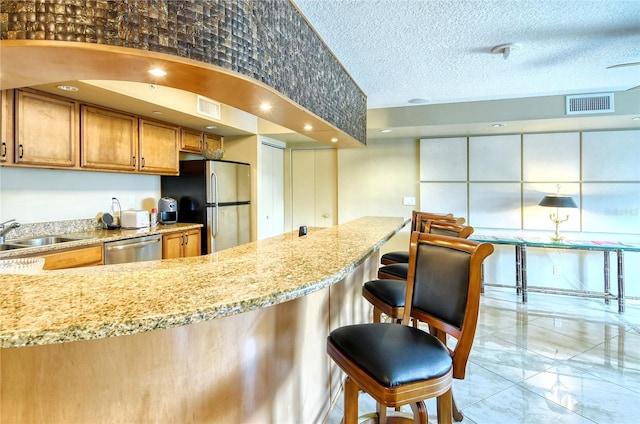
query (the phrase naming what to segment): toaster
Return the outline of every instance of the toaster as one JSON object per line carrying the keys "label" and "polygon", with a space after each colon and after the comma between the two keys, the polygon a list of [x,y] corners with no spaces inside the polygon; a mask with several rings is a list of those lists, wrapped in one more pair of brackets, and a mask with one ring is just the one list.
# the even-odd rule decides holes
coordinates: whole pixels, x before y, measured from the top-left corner
{"label": "toaster", "polygon": [[158,220],[160,224],[173,224],[177,223],[178,219],[178,211],[177,202],[174,198],[168,197],[161,197],[158,202]]}
{"label": "toaster", "polygon": [[126,210],[121,212],[121,227],[125,229],[131,229],[146,228],[150,226],[150,217],[148,211],[140,210]]}

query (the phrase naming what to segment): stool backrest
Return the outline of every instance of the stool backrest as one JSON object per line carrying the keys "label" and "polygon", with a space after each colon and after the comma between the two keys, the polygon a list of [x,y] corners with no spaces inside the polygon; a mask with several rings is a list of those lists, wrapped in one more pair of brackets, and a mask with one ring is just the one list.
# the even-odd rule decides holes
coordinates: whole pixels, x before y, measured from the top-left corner
{"label": "stool backrest", "polygon": [[493,245],[465,239],[434,234],[413,232],[411,238],[410,253],[405,305],[411,305],[404,310],[403,323],[409,323],[411,317],[429,325],[429,331],[446,344],[447,334],[457,339],[456,347],[452,351],[454,366],[454,378],[464,378],[467,360],[473,343],[478,318],[481,284],[481,269],[484,259],[494,251]]}
{"label": "stool backrest", "polygon": [[420,231],[425,220],[429,219],[453,223],[456,224],[465,224],[465,219],[461,217],[454,217],[452,213],[447,214],[443,214],[427,212],[415,211],[412,212],[411,231]]}
{"label": "stool backrest", "polygon": [[472,226],[468,226],[442,221],[431,220],[427,220],[425,224],[423,232],[432,234],[436,234],[454,237],[463,238],[467,238],[474,232],[474,228]]}

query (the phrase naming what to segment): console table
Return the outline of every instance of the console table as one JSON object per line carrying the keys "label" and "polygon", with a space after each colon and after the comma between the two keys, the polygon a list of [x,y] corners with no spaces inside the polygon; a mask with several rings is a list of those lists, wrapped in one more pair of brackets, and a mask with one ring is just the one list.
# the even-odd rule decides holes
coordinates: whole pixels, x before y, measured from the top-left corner
{"label": "console table", "polygon": [[[516,290],[519,295],[521,294],[523,303],[527,303],[528,291],[551,291],[541,288],[528,286],[527,275],[527,261],[526,257],[527,247],[597,251],[603,251],[604,292],[597,296],[604,298],[606,304],[613,298],[617,298],[619,314],[625,312],[624,288],[624,251],[640,252],[640,244],[619,242],[601,241],[565,240],[554,242],[545,240],[541,238],[521,236],[516,237],[483,235],[474,234],[469,238],[482,242],[515,246],[516,284]],[[617,297],[611,293],[610,274],[610,254],[613,250],[617,254],[617,277],[618,292]],[[554,289],[553,292],[576,292],[568,289]]]}

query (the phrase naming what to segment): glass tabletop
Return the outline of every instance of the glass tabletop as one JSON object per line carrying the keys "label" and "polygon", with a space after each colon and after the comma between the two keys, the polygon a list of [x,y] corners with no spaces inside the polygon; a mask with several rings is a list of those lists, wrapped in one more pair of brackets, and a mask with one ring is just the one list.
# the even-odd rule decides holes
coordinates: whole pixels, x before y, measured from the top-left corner
{"label": "glass tabletop", "polygon": [[470,239],[482,242],[487,242],[495,244],[519,245],[538,247],[574,249],[595,250],[619,250],[640,252],[640,242],[635,242],[608,240],[581,240],[565,239],[558,241],[553,241],[547,237],[525,236],[514,236],[473,234]]}

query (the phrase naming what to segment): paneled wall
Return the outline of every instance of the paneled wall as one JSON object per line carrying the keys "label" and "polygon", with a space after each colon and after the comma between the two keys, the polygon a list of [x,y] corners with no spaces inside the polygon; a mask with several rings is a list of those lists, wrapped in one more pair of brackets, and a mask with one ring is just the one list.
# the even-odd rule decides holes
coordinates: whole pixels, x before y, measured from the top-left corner
{"label": "paneled wall", "polygon": [[640,234],[640,130],[616,131],[578,132],[425,139],[420,140],[421,210],[449,211],[467,218],[473,227],[506,230],[545,231],[551,228],[547,209],[537,205],[545,194],[557,193],[558,185],[561,194],[572,196],[578,205],[578,209],[569,211],[571,218],[560,227],[565,232]]}
{"label": "paneled wall", "polygon": [[[613,131],[575,132],[425,139],[420,140],[420,210],[451,212],[467,218],[469,224],[476,228],[476,234],[521,234],[546,238],[553,233],[554,226],[549,217],[549,209],[537,205],[546,194],[555,193],[559,184],[561,194],[572,195],[579,209],[569,209],[569,220],[561,224],[560,233],[569,239],[631,241],[640,243],[640,129]],[[592,252],[528,248],[529,285],[553,288],[598,291],[603,289],[603,252]],[[485,277],[490,283],[513,284],[515,272],[514,247],[497,246],[496,251],[486,262]],[[640,288],[634,283],[640,275],[639,253],[627,253],[625,265],[626,293],[630,296],[640,296]],[[612,265],[611,276],[615,282],[616,270]]]}

